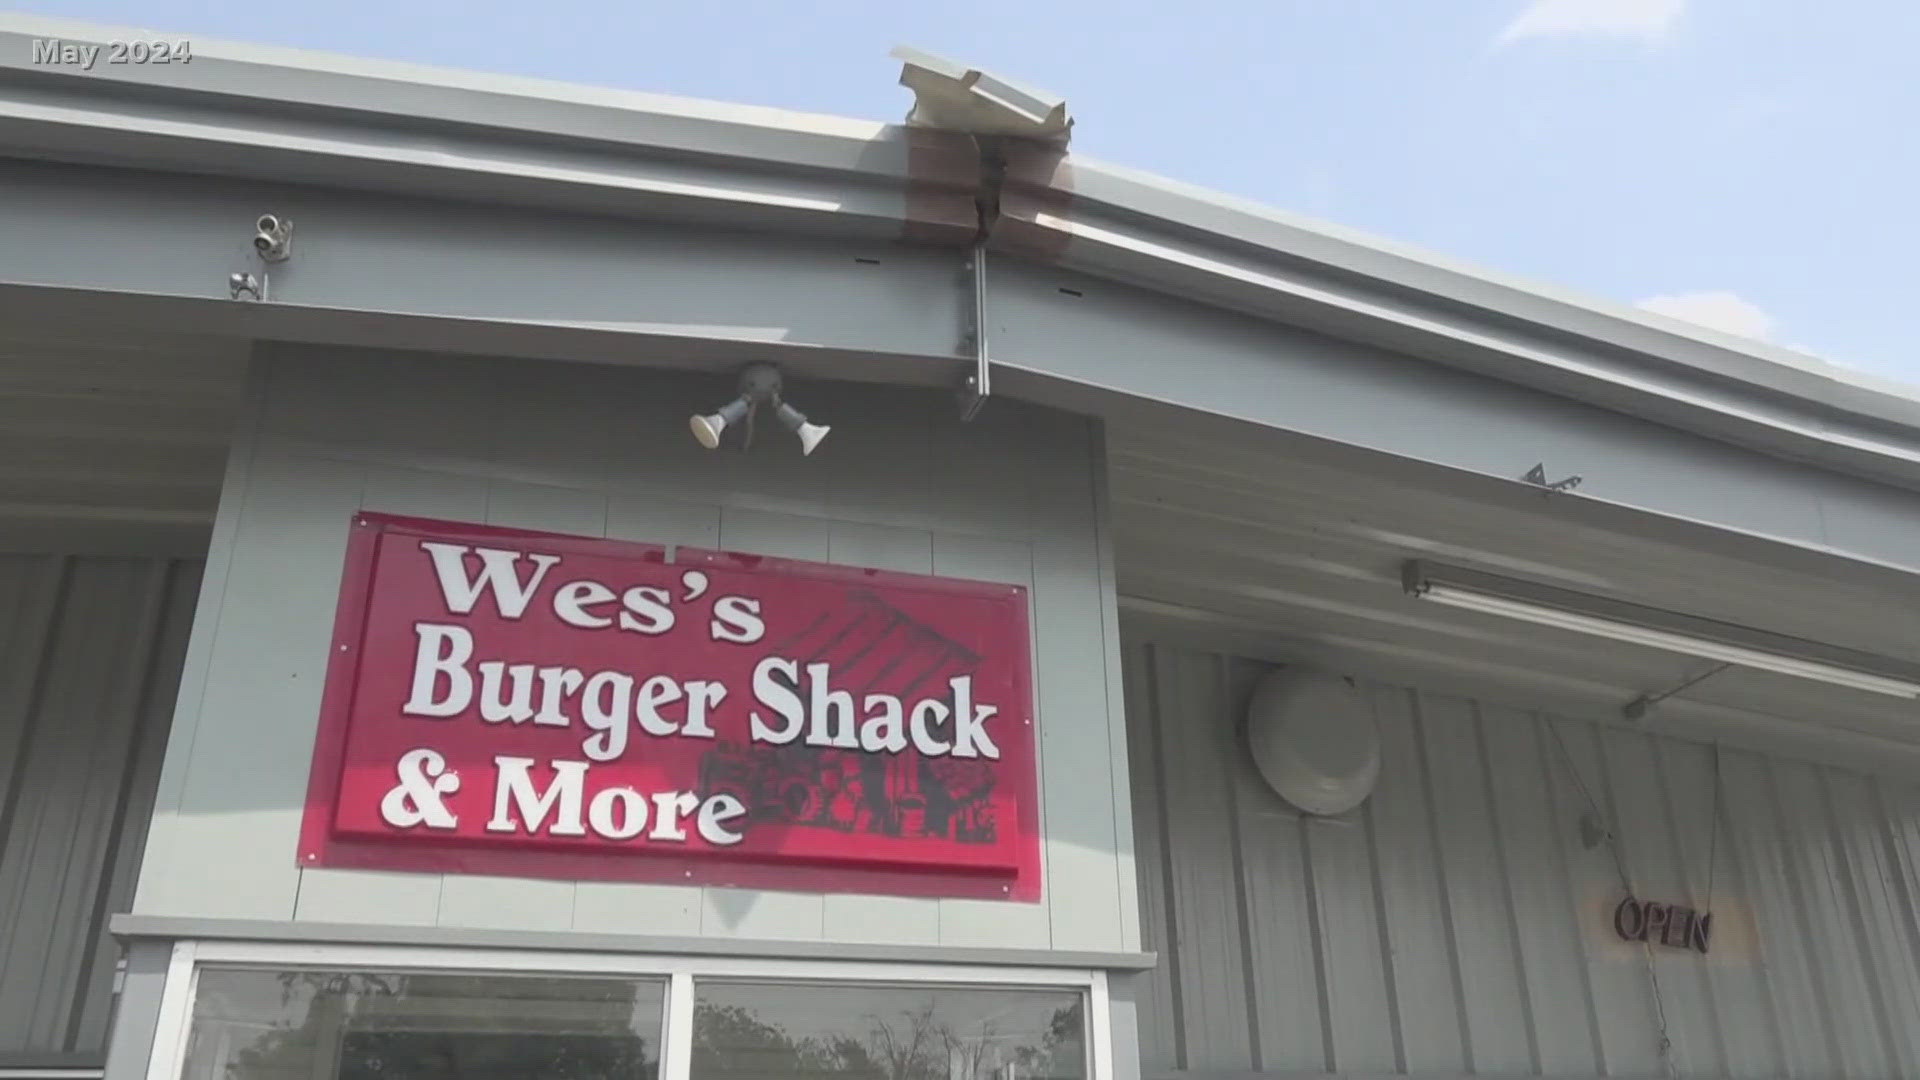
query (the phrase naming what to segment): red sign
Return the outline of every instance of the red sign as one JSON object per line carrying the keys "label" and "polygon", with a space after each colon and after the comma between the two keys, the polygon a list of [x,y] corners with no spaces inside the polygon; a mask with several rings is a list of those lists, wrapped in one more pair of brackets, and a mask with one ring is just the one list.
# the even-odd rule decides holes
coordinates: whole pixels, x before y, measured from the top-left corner
{"label": "red sign", "polygon": [[301,839],[303,864],[558,878],[693,882],[796,890],[1039,899],[1039,859],[1026,590],[1017,587],[362,513],[353,520]]}

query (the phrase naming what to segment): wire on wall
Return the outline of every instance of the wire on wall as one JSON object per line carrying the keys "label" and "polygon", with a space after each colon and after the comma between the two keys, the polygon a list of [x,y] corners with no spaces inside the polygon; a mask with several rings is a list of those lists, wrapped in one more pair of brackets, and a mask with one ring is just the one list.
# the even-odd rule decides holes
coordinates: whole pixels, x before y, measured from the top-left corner
{"label": "wire on wall", "polygon": [[[1550,723],[1545,725],[1552,736],[1563,761],[1590,813],[1603,827],[1603,840],[1613,861],[1621,887],[1629,897],[1635,895],[1619,842],[1615,823],[1610,815],[1603,811],[1582,776],[1567,747],[1557,725]],[[1642,941],[1644,969],[1654,1010],[1658,1041],[1658,1050],[1664,1074],[1671,1079],[1677,1077],[1672,1058],[1672,1043],[1667,1015],[1655,966],[1652,943]],[[1718,800],[1717,763],[1716,757],[1716,805]]]}

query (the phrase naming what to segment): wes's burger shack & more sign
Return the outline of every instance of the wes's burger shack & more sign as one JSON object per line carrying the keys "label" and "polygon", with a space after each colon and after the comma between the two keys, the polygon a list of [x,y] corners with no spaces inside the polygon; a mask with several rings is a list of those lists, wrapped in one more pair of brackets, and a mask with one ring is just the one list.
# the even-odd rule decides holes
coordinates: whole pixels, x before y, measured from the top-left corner
{"label": "wes's burger shack & more sign", "polygon": [[578,879],[697,882],[767,888],[1038,900],[1040,884],[1027,595],[1018,587],[362,513],[353,519],[299,854],[306,865]]}

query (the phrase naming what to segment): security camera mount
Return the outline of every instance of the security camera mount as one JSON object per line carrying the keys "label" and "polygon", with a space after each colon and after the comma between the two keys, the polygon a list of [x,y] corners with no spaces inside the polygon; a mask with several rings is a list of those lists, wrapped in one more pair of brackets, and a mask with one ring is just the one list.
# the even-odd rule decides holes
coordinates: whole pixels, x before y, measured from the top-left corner
{"label": "security camera mount", "polygon": [[285,262],[292,254],[293,222],[284,216],[269,213],[260,215],[256,220],[253,245],[261,260],[271,263]]}
{"label": "security camera mount", "polygon": [[228,275],[229,297],[236,301],[245,298],[255,301],[268,300],[270,283],[266,264],[285,262],[291,257],[293,222],[284,216],[269,213],[260,215],[256,218],[252,244],[253,250],[262,263],[259,273],[237,272]]}

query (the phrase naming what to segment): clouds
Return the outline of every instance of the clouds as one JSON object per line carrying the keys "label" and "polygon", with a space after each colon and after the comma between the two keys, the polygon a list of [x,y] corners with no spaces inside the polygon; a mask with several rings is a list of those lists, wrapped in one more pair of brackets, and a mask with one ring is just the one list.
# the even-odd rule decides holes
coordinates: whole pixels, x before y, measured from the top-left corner
{"label": "clouds", "polygon": [[1662,41],[1683,12],[1687,0],[1532,0],[1496,38],[1496,44],[1505,45],[1536,38],[1589,36],[1638,39],[1650,42]]}
{"label": "clouds", "polygon": [[1761,341],[1769,340],[1777,327],[1774,318],[1761,308],[1732,292],[1722,290],[1650,297],[1635,305],[1642,309],[1733,335]]}

